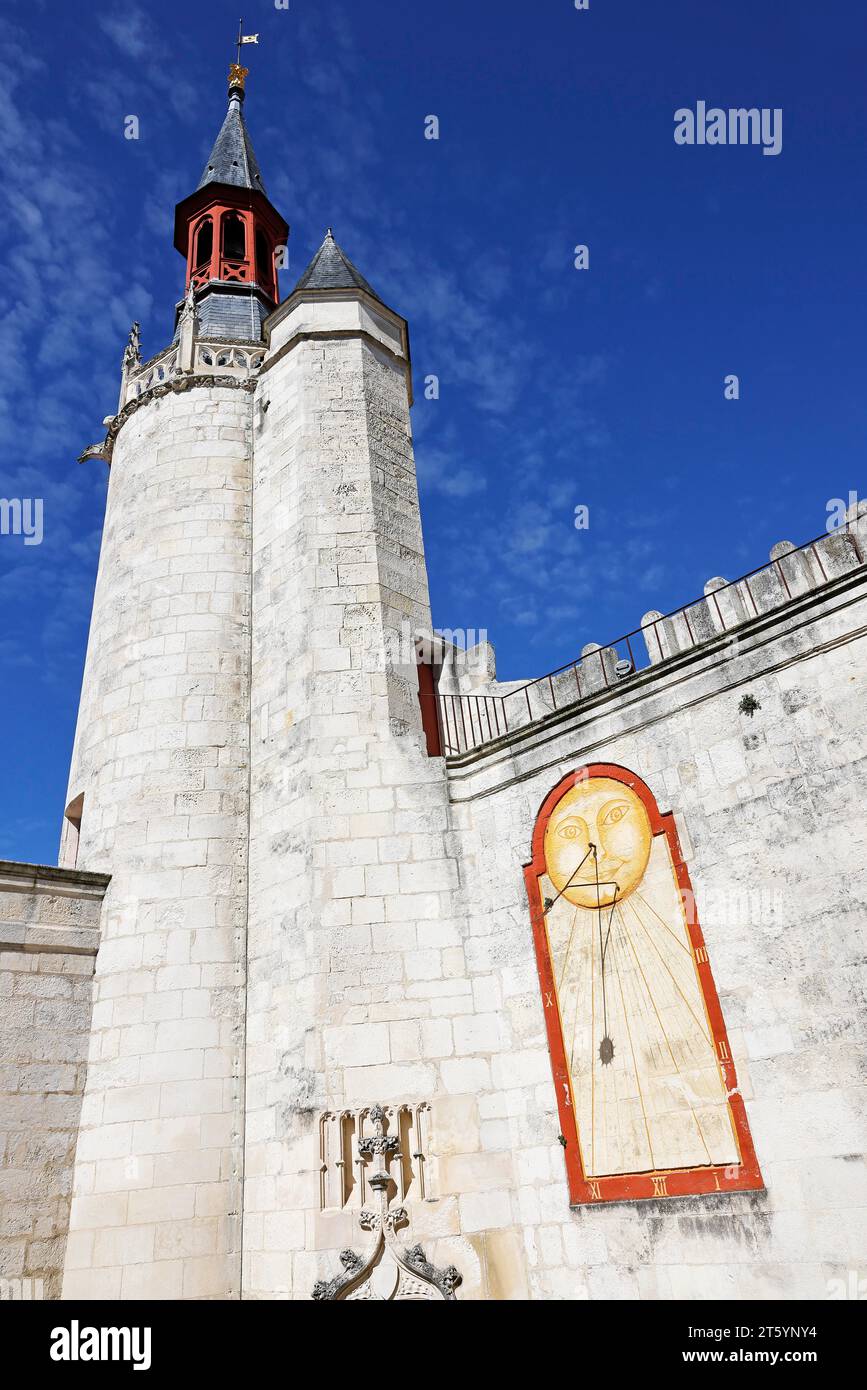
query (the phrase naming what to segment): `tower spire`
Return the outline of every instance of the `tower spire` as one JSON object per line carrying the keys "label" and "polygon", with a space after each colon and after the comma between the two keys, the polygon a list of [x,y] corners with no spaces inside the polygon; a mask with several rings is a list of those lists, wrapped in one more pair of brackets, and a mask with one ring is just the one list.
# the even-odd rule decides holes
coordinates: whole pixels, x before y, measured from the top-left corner
{"label": "tower spire", "polygon": [[[195,192],[181,202],[176,209],[175,246],[187,260],[185,291],[193,289],[202,333],[212,337],[249,340],[261,338],[261,324],[279,301],[277,273],[290,228],[269,201],[243,114],[244,82],[248,70],[232,63],[229,75],[228,109]],[[243,35],[241,21],[237,43],[239,52],[242,44],[258,41],[258,35]]]}
{"label": "tower spire", "polygon": [[265,188],[242,110],[244,95],[243,85],[233,84],[231,69],[227,112],[198,185],[199,189],[210,183],[219,183],[257,190],[265,194]]}

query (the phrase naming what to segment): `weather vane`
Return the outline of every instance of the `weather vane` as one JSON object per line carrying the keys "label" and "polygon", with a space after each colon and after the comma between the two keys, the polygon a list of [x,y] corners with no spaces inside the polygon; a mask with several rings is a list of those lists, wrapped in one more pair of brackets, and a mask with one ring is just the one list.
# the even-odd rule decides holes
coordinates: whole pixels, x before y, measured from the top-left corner
{"label": "weather vane", "polygon": [[244,35],[243,30],[243,18],[240,18],[236,46],[237,50],[236,61],[230,65],[230,81],[231,85],[239,86],[243,91],[245,79],[248,74],[249,70],[241,65],[241,47],[246,44],[258,44],[260,34]]}

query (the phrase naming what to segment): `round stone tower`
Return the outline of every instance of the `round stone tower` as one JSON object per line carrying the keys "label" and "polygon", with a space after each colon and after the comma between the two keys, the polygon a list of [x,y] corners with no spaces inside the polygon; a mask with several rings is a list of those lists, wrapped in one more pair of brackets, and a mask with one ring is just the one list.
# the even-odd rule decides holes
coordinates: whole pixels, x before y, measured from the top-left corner
{"label": "round stone tower", "polygon": [[242,114],[243,72],[233,68],[228,111],[197,191],[178,206],[175,243],[187,259],[186,297],[178,307],[174,341],[149,362],[141,362],[136,325],[124,356],[120,405],[104,446],[88,451],[110,462],[110,484],[61,848],[61,862],[111,874],[95,978],[93,1024],[64,1278],[64,1297],[125,1298],[233,1297],[239,1294],[242,1155],[244,934],[246,914],[250,679],[252,386],[261,359],[261,322],[277,303],[277,251],[289,230],[267,199]]}

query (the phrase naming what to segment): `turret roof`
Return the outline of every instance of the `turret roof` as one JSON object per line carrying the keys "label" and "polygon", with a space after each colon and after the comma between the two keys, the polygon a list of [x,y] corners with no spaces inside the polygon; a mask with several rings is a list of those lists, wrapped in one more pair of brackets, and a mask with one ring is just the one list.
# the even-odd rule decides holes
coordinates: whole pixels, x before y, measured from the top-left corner
{"label": "turret roof", "polygon": [[322,244],[295,286],[295,291],[306,289],[361,289],[376,298],[380,298],[335,241],[332,231],[329,227]]}

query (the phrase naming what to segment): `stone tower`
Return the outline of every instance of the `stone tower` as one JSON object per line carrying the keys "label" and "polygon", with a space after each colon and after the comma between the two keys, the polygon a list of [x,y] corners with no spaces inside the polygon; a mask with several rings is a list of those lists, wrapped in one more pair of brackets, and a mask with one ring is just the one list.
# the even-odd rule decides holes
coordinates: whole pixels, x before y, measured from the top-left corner
{"label": "stone tower", "polygon": [[[329,234],[290,297],[277,309],[277,267],[289,228],[267,199],[243,115],[243,76],[230,85],[228,111],[199,185],[177,208],[175,246],[186,258],[186,287],[171,346],[142,363],[136,327],[124,358],[120,407],[104,444],[87,452],[109,461],[111,480],[71,773],[60,862],[110,876],[94,988],[94,1011],[64,1278],[65,1297],[240,1297],[242,1243],[249,1255],[243,1279],[255,1297],[289,1291],[292,1254],[305,1248],[305,1202],[292,1193],[298,1172],[311,1170],[311,1113],[344,1100],[343,1047],[352,1052],[352,1030],[321,1031],[323,1020],[343,1021],[359,938],[384,934],[374,983],[385,990],[393,969],[385,937],[409,932],[404,916],[453,879],[442,853],[421,873],[387,851],[400,784],[418,784],[421,803],[444,794],[442,778],[426,756],[412,634],[430,632],[430,616],[409,421],[411,382],[406,323],[380,300]],[[283,1156],[275,1171],[273,1149],[279,1133]]]}

